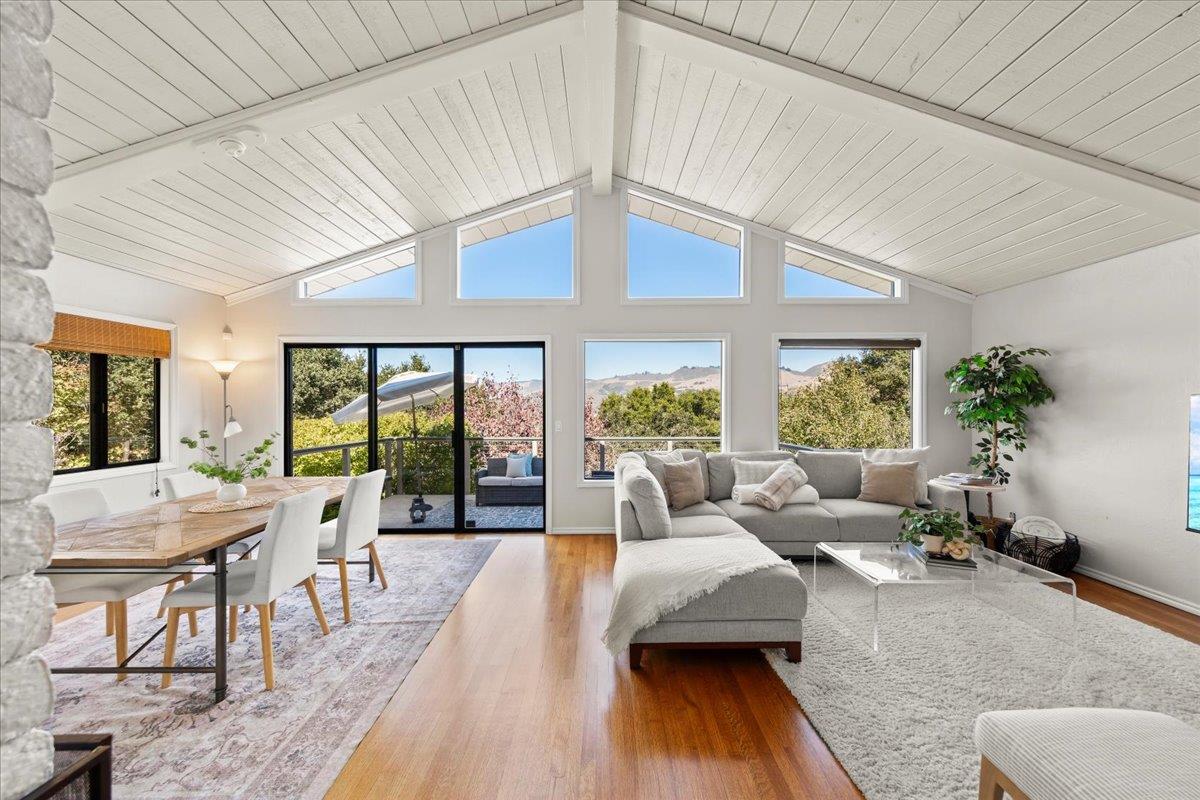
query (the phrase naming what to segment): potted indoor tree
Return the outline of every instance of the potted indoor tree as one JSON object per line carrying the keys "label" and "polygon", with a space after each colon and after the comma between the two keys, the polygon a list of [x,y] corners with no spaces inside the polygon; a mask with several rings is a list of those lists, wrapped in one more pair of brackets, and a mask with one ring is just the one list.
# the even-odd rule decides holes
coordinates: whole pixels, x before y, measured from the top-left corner
{"label": "potted indoor tree", "polygon": [[[1027,441],[1027,409],[1046,404],[1054,399],[1054,394],[1035,366],[1026,362],[1030,357],[1051,355],[1048,350],[1035,347],[1018,351],[1010,345],[1000,345],[961,359],[945,373],[951,393],[966,395],[965,399],[951,402],[945,413],[954,415],[963,430],[980,432],[981,436],[975,445],[976,451],[968,462],[996,485],[1007,485],[1012,475],[1002,462],[1013,462],[1013,455],[1005,450],[1025,451]],[[992,493],[988,492],[986,527],[994,529],[997,523],[994,517]]]}
{"label": "potted indoor tree", "polygon": [[219,456],[219,447],[209,442],[211,436],[207,430],[200,430],[196,439],[184,436],[179,441],[192,450],[200,450],[206,460],[193,462],[189,467],[194,472],[219,481],[221,485],[217,492],[217,501],[231,503],[243,499],[247,493],[244,481],[249,478],[266,478],[271,466],[270,449],[279,434],[273,433],[258,445],[245,452],[233,466],[226,465]]}

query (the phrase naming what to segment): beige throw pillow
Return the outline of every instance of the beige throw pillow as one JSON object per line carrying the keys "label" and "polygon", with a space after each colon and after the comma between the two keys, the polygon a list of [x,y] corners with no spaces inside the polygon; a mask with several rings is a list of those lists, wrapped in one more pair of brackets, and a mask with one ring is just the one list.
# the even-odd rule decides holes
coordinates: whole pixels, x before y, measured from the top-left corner
{"label": "beige throw pillow", "polygon": [[864,460],[862,464],[861,490],[858,500],[904,506],[916,509],[916,477],[919,466],[918,462],[881,463]]}
{"label": "beige throw pillow", "polygon": [[915,461],[919,463],[916,479],[916,499],[918,504],[930,504],[928,488],[929,475],[928,461],[931,450],[930,446],[920,448],[868,449],[863,451],[863,459],[879,463],[899,463]]}
{"label": "beige throw pillow", "polygon": [[667,463],[663,465],[664,480],[668,501],[671,508],[678,511],[705,500],[704,482],[699,459],[690,459],[679,463]]}
{"label": "beige throw pillow", "polygon": [[666,492],[667,487],[664,475],[664,465],[682,463],[684,459],[681,453],[674,451],[656,451],[652,452],[643,452],[642,456],[647,468]]}

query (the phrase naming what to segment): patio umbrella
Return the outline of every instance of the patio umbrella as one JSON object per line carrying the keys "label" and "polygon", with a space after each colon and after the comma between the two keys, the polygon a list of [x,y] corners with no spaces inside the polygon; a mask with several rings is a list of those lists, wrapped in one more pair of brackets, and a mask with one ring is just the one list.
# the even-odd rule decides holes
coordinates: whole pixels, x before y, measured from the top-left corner
{"label": "patio umbrella", "polygon": [[[382,415],[408,410],[411,414],[412,428],[411,438],[415,444],[419,434],[415,408],[433,405],[439,400],[454,395],[454,372],[433,373],[408,371],[395,375],[376,388],[377,414]],[[368,416],[368,397],[365,393],[331,414],[332,419],[337,424],[366,420]],[[426,513],[433,508],[423,500],[422,471],[418,462],[416,473],[417,493],[412,502],[409,512],[413,522],[423,521]],[[464,387],[476,386],[479,382],[479,377],[469,373],[463,373]]]}

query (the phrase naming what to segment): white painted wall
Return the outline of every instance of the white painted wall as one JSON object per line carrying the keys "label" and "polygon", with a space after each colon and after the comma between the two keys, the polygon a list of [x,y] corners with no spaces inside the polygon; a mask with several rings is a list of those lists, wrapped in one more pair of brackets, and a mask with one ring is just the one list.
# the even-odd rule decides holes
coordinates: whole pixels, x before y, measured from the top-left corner
{"label": "white painted wall", "polygon": [[1082,565],[1096,576],[1200,613],[1200,535],[1186,530],[1188,419],[1189,394],[1200,392],[1200,239],[1199,235],[980,297],[974,307],[973,338],[975,350],[997,343],[1043,346],[1053,352],[1043,371],[1058,397],[1052,405],[1034,411],[1029,449],[1016,458],[1012,491],[997,497],[1000,512],[1048,516],[1079,536],[1083,545]]}
{"label": "white painted wall", "polygon": [[949,399],[941,374],[970,347],[971,306],[913,287],[909,304],[869,305],[780,305],[777,301],[777,242],[755,233],[750,244],[751,303],[731,305],[624,305],[619,302],[621,253],[618,194],[598,198],[583,191],[581,217],[581,303],[577,305],[470,306],[450,305],[454,239],[450,232],[422,242],[422,305],[327,307],[294,304],[291,287],[229,308],[227,318],[236,335],[229,354],[244,362],[230,381],[231,397],[249,440],[283,428],[279,336],[369,337],[383,341],[417,341],[424,337],[551,336],[549,394],[552,422],[562,421],[562,433],[550,433],[551,529],[558,532],[611,530],[612,524],[611,488],[579,487],[577,462],[580,457],[578,335],[584,334],[730,333],[732,349],[728,357],[730,440],[733,449],[772,447],[774,334],[792,332],[927,333],[927,439],[934,447],[933,470],[964,469],[970,440],[941,412]]}
{"label": "white painted wall", "polygon": [[[223,298],[56,252],[45,277],[56,307],[64,306],[176,324],[175,349],[161,374],[174,378],[167,383],[168,427],[166,461],[159,469],[160,476],[184,469],[193,460],[192,453],[177,442],[181,435],[194,435],[202,426],[217,431],[222,421],[220,380],[207,361],[224,357],[222,330],[225,323],[226,306]],[[153,467],[137,466],[55,477],[51,492],[84,485],[103,489],[114,511],[128,510],[156,502],[153,494],[155,479]]]}

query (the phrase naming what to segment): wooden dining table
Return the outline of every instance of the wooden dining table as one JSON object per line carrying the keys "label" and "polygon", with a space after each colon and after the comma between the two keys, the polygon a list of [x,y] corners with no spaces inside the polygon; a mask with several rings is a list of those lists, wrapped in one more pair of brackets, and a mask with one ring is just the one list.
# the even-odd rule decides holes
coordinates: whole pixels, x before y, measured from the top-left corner
{"label": "wooden dining table", "polygon": [[50,672],[62,674],[171,673],[213,673],[215,699],[219,703],[227,694],[226,580],[226,548],[233,543],[264,530],[277,501],[315,489],[326,490],[326,505],[341,503],[349,479],[341,477],[276,477],[247,481],[247,498],[262,498],[268,502],[258,507],[215,513],[194,512],[188,509],[215,499],[212,492],[153,505],[129,512],[88,519],[58,527],[50,564],[41,574],[103,573],[108,574],[163,574],[164,583],[177,573],[179,565],[195,564],[198,571],[209,567],[215,581],[215,660],[211,666],[133,667],[127,665],[165,629],[165,625],[131,653],[125,662],[114,667],[52,666]]}

